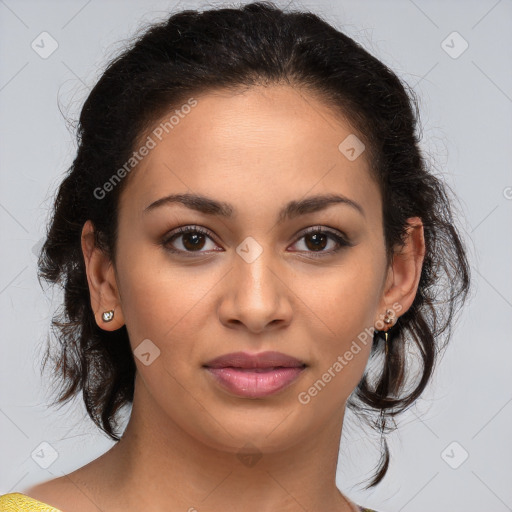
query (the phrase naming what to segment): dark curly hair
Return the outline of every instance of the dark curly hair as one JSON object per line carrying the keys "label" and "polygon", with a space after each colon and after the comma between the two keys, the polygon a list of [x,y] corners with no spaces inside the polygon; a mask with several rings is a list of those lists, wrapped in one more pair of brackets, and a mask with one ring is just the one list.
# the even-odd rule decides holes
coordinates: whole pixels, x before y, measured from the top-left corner
{"label": "dark curly hair", "polygon": [[366,146],[372,177],[377,181],[383,200],[383,227],[389,265],[396,247],[403,244],[408,218],[418,216],[423,222],[426,251],[415,301],[390,331],[389,351],[386,355],[377,330],[374,334],[370,360],[364,375],[346,403],[379,432],[383,448],[380,462],[367,489],[382,481],[389,464],[389,451],[385,436],[395,416],[410,406],[425,389],[441,351],[450,337],[455,315],[469,292],[470,274],[466,251],[454,221],[447,187],[426,162],[420,148],[418,103],[412,89],[360,45],[312,12],[283,11],[270,2],[255,2],[236,8],[217,8],[203,11],[185,10],[144,28],[108,66],[86,99],[79,117],[77,154],[57,192],[46,239],[39,258],[39,278],[63,286],[64,301],[52,320],[52,331],[60,342],[55,355],[48,344],[41,368],[51,359],[59,393],[53,405],[63,403],[81,391],[87,412],[98,427],[116,441],[120,408],[133,402],[135,365],[125,326],[110,333],[97,326],[91,306],[81,242],[81,228],[89,218],[95,227],[95,242],[115,261],[118,198],[128,180],[127,176],[102,199],[95,194],[130,157],[147,129],[184,99],[222,87],[233,91],[256,85],[289,84],[315,94],[340,115],[344,116]]}

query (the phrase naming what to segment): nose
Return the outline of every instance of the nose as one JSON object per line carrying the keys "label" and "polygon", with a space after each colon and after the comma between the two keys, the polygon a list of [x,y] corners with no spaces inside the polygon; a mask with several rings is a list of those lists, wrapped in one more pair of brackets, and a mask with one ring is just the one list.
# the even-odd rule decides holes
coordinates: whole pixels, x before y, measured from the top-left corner
{"label": "nose", "polygon": [[282,328],[290,323],[292,316],[293,292],[286,283],[286,273],[277,267],[276,261],[271,261],[270,249],[266,249],[254,260],[247,260],[237,255],[234,259],[233,267],[227,278],[218,310],[219,319],[226,327],[245,329],[253,333],[260,333],[266,330]]}

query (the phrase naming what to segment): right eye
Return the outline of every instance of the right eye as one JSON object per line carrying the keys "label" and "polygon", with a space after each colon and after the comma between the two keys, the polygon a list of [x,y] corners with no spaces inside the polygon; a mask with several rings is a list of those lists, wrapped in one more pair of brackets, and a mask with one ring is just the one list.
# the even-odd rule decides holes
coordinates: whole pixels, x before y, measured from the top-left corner
{"label": "right eye", "polygon": [[[195,253],[209,252],[200,250],[205,246],[205,238],[208,238],[213,241],[211,234],[208,230],[199,226],[182,226],[167,234],[162,242],[163,247],[172,253],[186,254]],[[179,244],[183,248],[175,248],[176,241],[181,239]],[[220,252],[218,250],[212,249],[216,252]]]}

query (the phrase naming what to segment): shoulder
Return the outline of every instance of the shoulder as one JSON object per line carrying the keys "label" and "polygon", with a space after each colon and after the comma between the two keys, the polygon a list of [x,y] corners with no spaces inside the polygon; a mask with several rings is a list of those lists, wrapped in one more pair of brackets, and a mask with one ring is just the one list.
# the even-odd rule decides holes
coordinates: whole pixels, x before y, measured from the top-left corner
{"label": "shoulder", "polygon": [[0,497],[0,512],[16,512],[20,511],[35,512],[61,512],[64,510],[69,510],[68,485],[66,485],[65,478],[61,477],[45,482],[41,483],[20,491],[7,494]]}
{"label": "shoulder", "polygon": [[61,512],[60,510],[48,504],[33,498],[23,493],[16,492],[5,494],[0,496],[0,512]]}
{"label": "shoulder", "polygon": [[28,508],[9,508],[5,509],[0,506],[0,512],[13,512],[17,511],[36,512],[96,512],[101,508],[97,506],[99,496],[95,484],[87,479],[83,467],[70,473],[42,483],[38,484],[14,494],[18,494],[20,498],[31,500],[30,503],[42,504],[45,508],[35,508],[31,506]]}

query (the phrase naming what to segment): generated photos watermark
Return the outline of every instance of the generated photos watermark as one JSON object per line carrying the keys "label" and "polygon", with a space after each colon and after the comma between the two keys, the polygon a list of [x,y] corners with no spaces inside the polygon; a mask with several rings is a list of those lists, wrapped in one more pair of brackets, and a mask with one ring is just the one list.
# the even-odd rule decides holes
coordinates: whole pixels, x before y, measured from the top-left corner
{"label": "generated photos watermark", "polygon": [[169,119],[160,123],[147,138],[143,145],[138,150],[133,152],[131,157],[100,187],[94,189],[93,194],[96,199],[101,200],[119,184],[124,177],[132,171],[134,167],[146,157],[157,145],[163,139],[164,135],[170,133],[180,122],[198,103],[196,99],[190,98],[187,102],[180,107],[180,109],[176,109]]}

